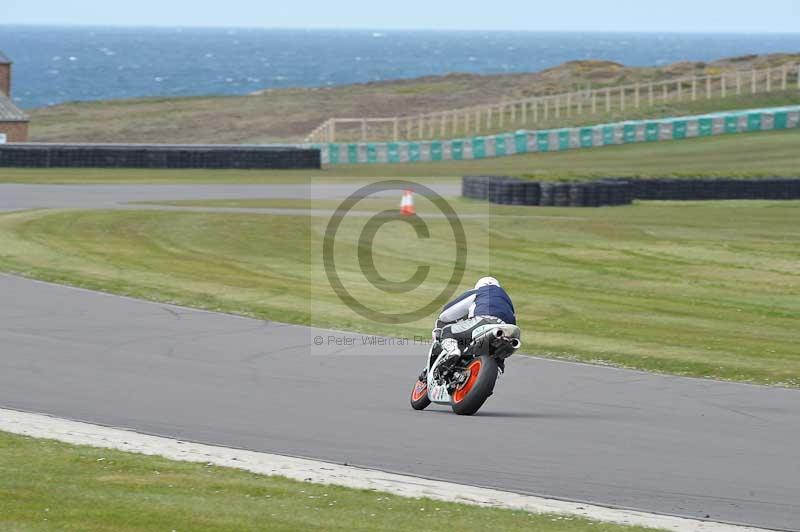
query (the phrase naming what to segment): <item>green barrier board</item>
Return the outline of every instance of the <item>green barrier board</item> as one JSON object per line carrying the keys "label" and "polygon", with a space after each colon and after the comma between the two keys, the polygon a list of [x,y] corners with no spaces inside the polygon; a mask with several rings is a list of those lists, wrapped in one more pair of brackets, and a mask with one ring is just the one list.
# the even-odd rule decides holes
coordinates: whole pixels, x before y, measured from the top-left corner
{"label": "green barrier board", "polygon": [[456,140],[457,141],[452,141],[451,146],[451,158],[454,160],[463,160],[464,145],[464,141]]}
{"label": "green barrier board", "polygon": [[615,128],[612,126],[603,126],[603,145],[611,145],[615,144]]}
{"label": "green barrier board", "polygon": [[350,144],[348,147],[348,162],[352,164],[358,163],[358,146],[354,144]]}
{"label": "green barrier board", "polygon": [[636,142],[636,126],[632,124],[625,124],[623,130],[623,139],[625,143],[631,143]]}
{"label": "green barrier board", "polygon": [[507,154],[506,145],[506,139],[504,135],[498,135],[493,137],[495,144],[495,156],[504,156]]}
{"label": "green barrier board", "polygon": [[419,143],[409,143],[408,148],[409,157],[409,161],[414,162],[420,161],[421,157],[421,151]]}
{"label": "green barrier board", "polygon": [[528,150],[527,142],[528,140],[528,135],[525,133],[516,133],[514,139],[515,137],[515,149],[516,153],[526,153]]}
{"label": "green barrier board", "polygon": [[[691,122],[693,135],[696,120],[698,136],[709,136],[715,134],[715,127],[720,127],[727,133],[737,133],[741,131],[762,131],[766,125],[771,129],[785,129],[799,124],[794,114],[800,113],[800,106],[789,106],[780,108],[722,113],[677,119],[652,120],[645,122],[610,124],[579,128],[539,131],[521,131],[484,138],[462,139],[426,143],[414,142],[359,143],[341,144],[334,143],[306,145],[321,151],[323,161],[327,164],[351,164],[384,162],[397,163],[407,160],[411,162],[426,160],[439,161],[445,159],[462,160],[466,158],[482,159],[487,157],[487,152],[494,156],[502,156],[514,153],[525,153],[531,150],[544,152],[582,147],[594,147],[596,141],[604,145],[612,145],[620,142],[628,143],[644,140],[651,142],[687,138]],[[465,143],[471,142],[471,151]]]}
{"label": "green barrier board", "polygon": [[430,161],[442,161],[443,157],[442,142],[436,141],[430,143]]}
{"label": "green barrier board", "polygon": [[476,138],[478,137],[472,139],[473,151],[473,158],[478,159],[482,159],[486,157],[486,142],[484,138]]}
{"label": "green barrier board", "polygon": [[558,132],[558,150],[568,150],[570,147],[570,132],[565,130]]}
{"label": "green barrier board", "polygon": [[761,131],[762,127],[762,120],[761,113],[752,113],[748,115],[748,131]]}
{"label": "green barrier board", "polygon": [[594,131],[590,128],[582,128],[580,131],[580,145],[585,148],[589,147],[593,147],[594,143]]}
{"label": "green barrier board", "polygon": [[645,131],[645,140],[649,142],[655,142],[659,140],[660,124],[656,123],[647,123]]}
{"label": "green barrier board", "polygon": [[390,143],[388,146],[388,162],[393,163],[400,163],[400,149],[398,143]]}
{"label": "green barrier board", "polygon": [[713,119],[709,118],[704,118],[699,120],[699,127],[698,136],[709,136],[713,135]]}
{"label": "green barrier board", "polygon": [[687,121],[679,120],[673,121],[673,139],[685,139],[687,135],[688,124]]}
{"label": "green barrier board", "polygon": [[549,133],[543,132],[538,132],[537,135],[537,140],[538,150],[541,152],[546,152],[550,151],[550,144]]}
{"label": "green barrier board", "polygon": [[339,164],[339,144],[328,144],[329,155],[329,159],[331,164]]}

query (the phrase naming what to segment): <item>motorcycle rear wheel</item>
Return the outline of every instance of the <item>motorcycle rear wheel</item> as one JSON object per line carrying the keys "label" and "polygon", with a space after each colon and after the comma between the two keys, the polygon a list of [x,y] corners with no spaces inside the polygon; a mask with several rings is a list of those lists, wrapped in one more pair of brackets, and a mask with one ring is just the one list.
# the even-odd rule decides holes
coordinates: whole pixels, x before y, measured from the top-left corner
{"label": "motorcycle rear wheel", "polygon": [[473,415],[480,409],[488,398],[492,395],[498,374],[498,363],[491,357],[484,355],[470,362],[467,366],[469,374],[464,384],[453,392],[451,400],[451,408],[457,415]]}

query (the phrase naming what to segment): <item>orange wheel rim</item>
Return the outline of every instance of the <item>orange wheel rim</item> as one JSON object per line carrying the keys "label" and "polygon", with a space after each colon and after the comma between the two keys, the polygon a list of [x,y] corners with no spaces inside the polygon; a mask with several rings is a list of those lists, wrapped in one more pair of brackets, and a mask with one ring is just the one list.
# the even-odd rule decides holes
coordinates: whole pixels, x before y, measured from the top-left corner
{"label": "orange wheel rim", "polygon": [[417,401],[427,394],[427,384],[421,381],[418,381],[415,386],[412,392],[412,400]]}
{"label": "orange wheel rim", "polygon": [[453,398],[455,403],[459,403],[467,396],[474,386],[480,374],[482,364],[480,360],[478,359],[469,364],[467,368],[469,375],[467,379],[463,385],[455,391]]}

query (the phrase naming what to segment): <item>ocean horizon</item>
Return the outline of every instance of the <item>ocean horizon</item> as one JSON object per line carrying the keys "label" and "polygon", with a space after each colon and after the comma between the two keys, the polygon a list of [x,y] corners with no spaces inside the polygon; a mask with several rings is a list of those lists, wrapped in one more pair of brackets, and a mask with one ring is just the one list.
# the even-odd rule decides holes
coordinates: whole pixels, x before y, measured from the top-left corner
{"label": "ocean horizon", "polygon": [[711,61],[727,57],[773,53],[800,53],[800,34],[664,33],[601,33],[433,30],[376,30],[128,27],[0,25],[0,49],[14,61],[13,98],[19,106],[28,109],[67,102],[150,97],[175,97],[248,94],[259,90],[298,87],[321,87],[459,73],[492,74],[535,72],[573,60],[610,60],[630,66],[662,66],[681,61]]}

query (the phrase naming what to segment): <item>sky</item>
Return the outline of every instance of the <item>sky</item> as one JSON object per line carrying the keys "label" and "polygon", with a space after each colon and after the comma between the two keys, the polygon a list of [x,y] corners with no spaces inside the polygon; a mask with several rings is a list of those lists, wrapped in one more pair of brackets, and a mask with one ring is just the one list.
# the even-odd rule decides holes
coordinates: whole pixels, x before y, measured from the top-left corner
{"label": "sky", "polygon": [[0,24],[33,24],[244,27],[289,28],[426,29],[477,30],[569,31],[707,32],[800,33],[800,0],[499,0],[397,0],[372,2],[349,0],[192,0],[140,0],[132,1],[82,0],[0,0]]}

